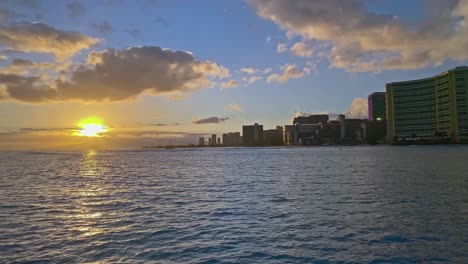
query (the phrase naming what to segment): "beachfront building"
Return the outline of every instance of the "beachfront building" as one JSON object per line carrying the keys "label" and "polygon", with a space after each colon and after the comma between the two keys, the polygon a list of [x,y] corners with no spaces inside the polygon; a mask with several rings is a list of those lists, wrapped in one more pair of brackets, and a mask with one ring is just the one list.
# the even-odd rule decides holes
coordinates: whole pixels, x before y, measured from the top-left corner
{"label": "beachfront building", "polygon": [[468,142],[468,67],[464,66],[452,69],[433,77],[423,79],[399,82],[386,83],[387,130],[387,140],[390,142],[396,142],[409,140],[435,142],[445,138],[451,142]]}
{"label": "beachfront building", "polygon": [[385,92],[377,92],[370,94],[368,97],[368,120],[371,121],[384,121],[386,118],[386,97]]}
{"label": "beachfront building", "polygon": [[263,125],[260,125],[256,123],[253,125],[244,125],[243,128],[243,134],[242,138],[243,142],[243,145],[249,146],[262,145],[263,143]]}

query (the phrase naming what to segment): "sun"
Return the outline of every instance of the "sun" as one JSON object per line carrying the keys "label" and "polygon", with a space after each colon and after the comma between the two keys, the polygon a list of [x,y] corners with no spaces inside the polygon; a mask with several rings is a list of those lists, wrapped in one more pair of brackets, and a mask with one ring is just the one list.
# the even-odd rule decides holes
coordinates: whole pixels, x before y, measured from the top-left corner
{"label": "sun", "polygon": [[80,129],[74,134],[79,136],[94,137],[101,137],[104,132],[105,134],[108,130],[107,126],[105,126],[101,120],[97,118],[88,118],[83,120],[77,125],[82,129]]}

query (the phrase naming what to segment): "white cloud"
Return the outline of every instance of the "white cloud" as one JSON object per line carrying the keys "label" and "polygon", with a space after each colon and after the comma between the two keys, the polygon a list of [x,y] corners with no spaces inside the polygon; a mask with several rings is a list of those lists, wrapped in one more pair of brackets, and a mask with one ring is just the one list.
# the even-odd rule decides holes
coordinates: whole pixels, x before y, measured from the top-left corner
{"label": "white cloud", "polygon": [[468,59],[468,4],[468,0],[461,0],[427,1],[424,8],[432,10],[425,20],[415,25],[406,24],[391,14],[377,14],[366,9],[362,0],[296,0],[292,1],[272,0],[249,0],[258,15],[275,23],[286,32],[287,37],[291,39],[295,36],[299,36],[306,41],[313,42],[318,45],[327,44],[325,48],[317,52],[326,57],[332,67],[339,68],[354,72],[370,71],[375,72],[383,70],[404,69],[415,69],[430,66],[437,66],[448,60],[464,61]]}
{"label": "white cloud", "polygon": [[349,108],[345,114],[347,119],[348,118],[367,118],[368,116],[368,100],[364,98],[355,98],[352,102],[351,106]]}
{"label": "white cloud", "polygon": [[248,74],[253,74],[259,71],[259,69],[251,68],[252,67],[248,68],[250,67],[244,67],[246,68],[241,68],[241,72]]}
{"label": "white cloud", "polygon": [[271,75],[267,78],[267,82],[270,83],[275,82],[279,82],[283,83],[288,81],[290,79],[294,79],[303,77],[304,75],[309,73],[311,69],[307,68],[303,68],[303,70],[298,70],[296,65],[294,64],[287,64],[283,66],[281,66],[282,73],[280,74],[275,73]]}
{"label": "white cloud", "polygon": [[280,43],[279,43],[277,47],[277,51],[278,53],[282,53],[286,51],[288,50],[286,49],[288,49],[286,44]]}
{"label": "white cloud", "polygon": [[312,49],[307,46],[304,42],[297,42],[290,48],[291,52],[297,56],[302,57],[311,57],[313,53]]}
{"label": "white cloud", "polygon": [[222,90],[223,89],[230,88],[238,86],[238,82],[235,80],[228,80],[230,81],[222,82],[220,85]]}

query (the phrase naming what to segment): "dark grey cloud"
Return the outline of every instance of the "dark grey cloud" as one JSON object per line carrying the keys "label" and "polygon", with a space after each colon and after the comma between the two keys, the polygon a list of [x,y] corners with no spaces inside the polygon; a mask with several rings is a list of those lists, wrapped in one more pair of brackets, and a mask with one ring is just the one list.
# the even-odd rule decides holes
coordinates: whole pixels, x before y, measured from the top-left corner
{"label": "dark grey cloud", "polygon": [[217,123],[221,123],[226,121],[230,119],[229,117],[223,117],[225,118],[219,117],[207,117],[209,118],[199,119],[194,119],[192,122],[195,124],[200,124]]}
{"label": "dark grey cloud", "polygon": [[18,58],[14,59],[13,59],[11,63],[12,66],[21,67],[26,67],[34,65],[34,64],[35,63],[30,60]]}
{"label": "dark grey cloud", "polygon": [[97,32],[102,35],[108,35],[113,32],[111,31],[113,30],[112,25],[106,20],[104,20],[100,22],[91,22],[90,24],[93,29]]}
{"label": "dark grey cloud", "polygon": [[68,3],[66,6],[68,13],[70,16],[75,18],[83,16],[86,12],[86,7],[81,3],[77,1],[75,1]]}
{"label": "dark grey cloud", "polygon": [[90,52],[88,60],[88,64],[79,66],[68,73],[69,79],[58,79],[50,83],[45,83],[37,76],[24,76],[16,74],[0,74],[0,82],[6,86],[6,92],[8,97],[15,100],[34,103],[40,102],[55,101],[77,100],[89,102],[110,101],[120,101],[132,99],[143,93],[155,95],[191,92],[206,87],[212,86],[214,80],[229,76],[229,70],[210,61],[197,61],[191,53],[166,49],[155,46],[145,46],[143,47],[134,47],[123,50],[110,49],[102,52]]}
{"label": "dark grey cloud", "polygon": [[154,126],[158,127],[165,126],[177,126],[180,124],[178,123],[173,123],[169,124],[165,123],[149,123],[151,124],[147,124],[147,126]]}

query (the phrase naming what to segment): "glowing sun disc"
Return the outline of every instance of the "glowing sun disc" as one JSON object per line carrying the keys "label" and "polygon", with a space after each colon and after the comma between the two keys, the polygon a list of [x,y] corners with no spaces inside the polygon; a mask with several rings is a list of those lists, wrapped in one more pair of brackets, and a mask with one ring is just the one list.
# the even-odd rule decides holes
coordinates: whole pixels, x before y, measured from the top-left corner
{"label": "glowing sun disc", "polygon": [[82,128],[75,133],[79,136],[94,137],[98,137],[102,136],[102,134],[108,131],[107,127],[106,126],[102,124],[102,121],[96,118],[88,118],[88,119],[81,121],[79,125]]}

